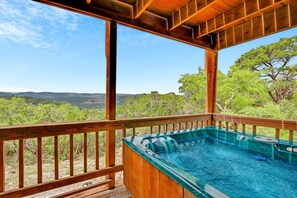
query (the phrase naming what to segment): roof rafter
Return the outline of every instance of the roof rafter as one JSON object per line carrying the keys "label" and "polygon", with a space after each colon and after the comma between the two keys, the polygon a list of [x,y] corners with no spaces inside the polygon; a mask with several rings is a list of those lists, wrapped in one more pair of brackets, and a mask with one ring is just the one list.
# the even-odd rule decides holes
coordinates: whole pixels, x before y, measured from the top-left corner
{"label": "roof rafter", "polygon": [[191,27],[183,25],[180,26],[171,31],[168,30],[168,22],[166,18],[157,15],[153,13],[147,11],[142,13],[137,19],[133,20],[133,6],[129,4],[121,2],[117,0],[51,0],[32,0],[54,6],[73,11],[105,20],[113,20],[120,24],[137,29],[157,35],[168,38],[185,43],[198,47],[206,49],[211,49],[209,41],[207,37],[203,37],[198,39],[194,38],[194,31]]}
{"label": "roof rafter", "polygon": [[149,6],[153,1],[154,0],[136,0],[136,1],[133,7],[134,14],[134,18],[137,19]]}
{"label": "roof rafter", "polygon": [[236,45],[245,42],[271,34],[291,28],[297,27],[297,0],[293,0],[288,4],[283,6],[283,7],[276,9],[257,17],[251,19],[242,24],[238,25],[222,31],[217,34],[218,45],[218,49],[221,49]]}
{"label": "roof rafter", "polygon": [[213,4],[214,4],[216,0],[190,0],[187,4],[178,10],[172,13],[172,16],[168,18],[169,24],[169,29],[172,30],[179,26],[183,23],[190,19],[196,15],[202,12],[207,8]]}
{"label": "roof rafter", "polygon": [[290,0],[270,0],[266,1],[260,0],[253,1],[255,0],[250,0],[248,1],[244,1],[243,3],[236,7],[228,11],[209,20],[203,23],[198,25],[198,29],[196,37],[198,38],[212,33],[228,29],[229,28],[238,25],[238,24],[249,20],[267,13],[273,10],[277,9],[290,2]]}

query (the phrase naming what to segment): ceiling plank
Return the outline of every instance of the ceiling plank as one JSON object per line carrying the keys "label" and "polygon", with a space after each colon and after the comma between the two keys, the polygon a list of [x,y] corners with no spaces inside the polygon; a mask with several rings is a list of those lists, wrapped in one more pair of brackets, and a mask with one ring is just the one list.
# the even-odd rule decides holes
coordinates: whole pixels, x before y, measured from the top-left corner
{"label": "ceiling plank", "polygon": [[149,6],[153,1],[154,0],[136,0],[136,1],[133,7],[134,15],[134,19],[137,19]]}
{"label": "ceiling plank", "polygon": [[242,43],[258,38],[282,31],[290,28],[297,27],[297,20],[292,24],[292,18],[297,19],[297,2],[291,1],[290,3],[282,7],[249,20],[244,23],[220,32],[216,35],[218,35],[217,41],[218,39],[218,49],[222,49],[236,45]]}
{"label": "ceiling plank", "polygon": [[[265,1],[259,0],[253,1],[255,0],[250,0],[244,2],[238,6],[226,12],[207,21],[201,24],[199,24],[197,34],[197,38],[210,34],[214,32],[217,32],[228,29],[239,24],[247,21],[257,17],[264,14],[268,13],[273,10],[277,9],[281,7],[289,2],[288,0],[280,0],[276,1],[272,0]],[[213,29],[212,22],[211,24],[212,20],[216,22]]]}
{"label": "ceiling plank", "polygon": [[216,0],[190,0],[187,4],[178,10],[172,13],[172,16],[168,18],[169,24],[169,29],[172,30],[179,26],[183,23],[200,13],[202,12],[216,2]]}
{"label": "ceiling plank", "polygon": [[120,24],[140,30],[171,39],[191,45],[202,48],[207,49],[211,49],[208,37],[203,37],[198,39],[194,38],[194,31],[191,27],[183,25],[180,26],[171,31],[168,30],[168,22],[166,18],[157,15],[153,13],[147,11],[142,13],[135,21],[133,18],[133,6],[129,4],[121,2],[117,0],[74,0],[32,0],[34,1],[54,6],[86,15],[98,18],[105,20],[113,20]]}

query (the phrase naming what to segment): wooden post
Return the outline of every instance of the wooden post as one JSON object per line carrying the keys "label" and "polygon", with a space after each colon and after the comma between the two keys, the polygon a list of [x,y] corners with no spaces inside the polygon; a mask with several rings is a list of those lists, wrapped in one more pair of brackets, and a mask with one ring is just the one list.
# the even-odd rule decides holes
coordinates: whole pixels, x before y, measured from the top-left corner
{"label": "wooden post", "polygon": [[4,158],[5,154],[4,149],[4,143],[1,139],[0,141],[0,193],[4,191],[5,189],[5,162]]}
{"label": "wooden post", "polygon": [[[205,112],[208,113],[215,113],[216,101],[216,84],[217,74],[218,56],[218,52],[214,50],[206,50],[205,53],[205,72],[207,76],[206,95],[206,107]],[[209,121],[207,125],[211,125],[213,121]]]}
{"label": "wooden post", "polygon": [[[105,50],[106,56],[107,71],[106,82],[106,120],[115,120],[116,118],[116,74],[117,42],[117,23],[114,21],[106,21],[106,52]],[[115,130],[111,130],[106,132],[106,167],[110,167],[115,166]],[[107,179],[111,179],[111,181],[108,185],[108,188],[111,189],[115,187],[115,174],[113,173],[107,176]]]}
{"label": "wooden post", "polygon": [[205,72],[207,76],[206,98],[206,113],[213,113],[215,112],[216,100],[216,84],[217,72],[218,56],[218,52],[213,50],[206,50],[205,53]]}

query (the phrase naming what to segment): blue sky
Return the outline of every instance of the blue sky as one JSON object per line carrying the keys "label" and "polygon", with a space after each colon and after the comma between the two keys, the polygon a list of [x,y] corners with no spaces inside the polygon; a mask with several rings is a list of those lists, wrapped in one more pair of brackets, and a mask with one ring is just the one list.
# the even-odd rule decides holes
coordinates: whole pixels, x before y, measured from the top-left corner
{"label": "blue sky", "polygon": [[[82,93],[105,93],[105,76],[106,76],[104,47],[105,21],[77,14],[26,0],[0,0],[0,57],[1,61],[0,68],[0,91],[8,91],[12,92],[29,91],[77,92]],[[198,67],[204,65],[204,50],[129,28],[118,26],[118,56],[117,79],[117,93],[148,93],[152,91],[158,91],[162,93],[174,92],[178,93],[178,80],[182,74],[197,72]],[[282,37],[288,37],[297,35],[297,28],[223,50],[219,51],[219,69],[225,73],[241,54],[259,46],[277,41]]]}

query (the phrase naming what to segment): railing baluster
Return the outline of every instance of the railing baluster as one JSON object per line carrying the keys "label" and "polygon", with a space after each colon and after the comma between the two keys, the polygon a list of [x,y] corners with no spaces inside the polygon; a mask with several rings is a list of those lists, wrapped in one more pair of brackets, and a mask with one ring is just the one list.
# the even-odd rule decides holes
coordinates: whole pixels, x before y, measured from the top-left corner
{"label": "railing baluster", "polygon": [[193,122],[190,122],[190,128],[193,129]]}
{"label": "railing baluster", "polygon": [[136,134],[136,130],[137,129],[133,128],[133,136],[137,135]]}
{"label": "railing baluster", "polygon": [[172,130],[175,131],[175,127],[176,127],[175,123],[173,123]]}
{"label": "railing baluster", "polygon": [[166,124],[165,127],[165,132],[169,131],[168,130],[168,124]]}
{"label": "railing baluster", "polygon": [[289,130],[289,141],[291,141],[292,142],[294,138],[294,134],[293,130]]}
{"label": "railing baluster", "polygon": [[150,134],[154,133],[153,132],[153,126],[150,126]]}
{"label": "railing baluster", "polygon": [[84,152],[83,154],[84,160],[84,173],[87,173],[87,133],[84,133],[84,146],[83,144],[84,148],[83,146],[84,150],[83,148]]}
{"label": "railing baluster", "polygon": [[276,128],[275,134],[275,138],[280,138],[280,129]]}
{"label": "railing baluster", "polygon": [[255,134],[257,133],[257,129],[256,125],[253,125],[252,133]]}
{"label": "railing baluster", "polygon": [[237,131],[238,129],[238,124],[236,123],[234,123],[234,131]]}
{"label": "railing baluster", "polygon": [[54,168],[55,176],[55,180],[59,179],[59,152],[58,145],[59,147],[58,140],[58,136],[54,136]]}
{"label": "railing baluster", "polygon": [[244,124],[242,124],[242,132],[245,132],[246,130],[246,125]]}
{"label": "railing baluster", "polygon": [[42,139],[43,138],[39,137],[37,139],[37,173],[38,171],[37,181],[38,183],[42,183]]}
{"label": "railing baluster", "polygon": [[[95,132],[95,162],[96,170],[100,169],[99,168],[99,132],[97,132],[99,131]],[[125,135],[126,131],[125,129],[122,130],[125,131],[124,133],[123,131],[123,137],[125,137],[126,133]]]}
{"label": "railing baluster", "polygon": [[69,158],[70,166],[70,176],[73,176],[74,174],[74,147],[73,138],[73,134],[70,134],[70,138],[69,136],[70,142],[70,152],[69,157],[70,159]]}
{"label": "railing baluster", "polygon": [[181,129],[182,126],[180,122],[178,125],[179,126],[178,130],[182,130]]}
{"label": "railing baluster", "polygon": [[0,141],[0,192],[3,192],[5,189],[5,169],[4,154],[5,156],[4,149],[4,143],[1,139]]}
{"label": "railing baluster", "polygon": [[211,120],[211,124],[212,126],[216,126],[216,121],[215,120]]}
{"label": "railing baluster", "polygon": [[196,128],[199,128],[199,121],[196,121]]}
{"label": "railing baluster", "polygon": [[219,121],[219,128],[222,128],[222,121]]}
{"label": "railing baluster", "polygon": [[125,128],[124,130],[123,128],[123,137],[126,137],[126,133],[127,133]]}
{"label": "railing baluster", "polygon": [[188,129],[188,122],[185,122],[184,125],[185,125],[185,129]]}
{"label": "railing baluster", "polygon": [[25,140],[21,139],[19,141],[19,151],[18,153],[19,157],[18,155],[19,165],[19,188],[23,188],[24,186],[24,141]]}
{"label": "railing baluster", "polygon": [[158,131],[160,134],[161,130],[161,125],[158,125]]}
{"label": "railing baluster", "polygon": [[226,130],[229,130],[229,122],[226,122]]}

